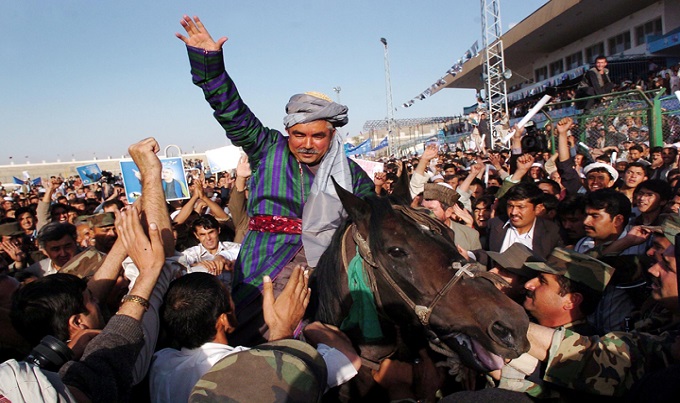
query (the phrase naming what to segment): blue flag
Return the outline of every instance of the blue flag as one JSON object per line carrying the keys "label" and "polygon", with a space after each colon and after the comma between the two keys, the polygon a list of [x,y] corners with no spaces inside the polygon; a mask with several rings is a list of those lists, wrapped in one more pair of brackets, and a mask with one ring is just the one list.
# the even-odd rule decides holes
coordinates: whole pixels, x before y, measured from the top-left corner
{"label": "blue flag", "polygon": [[25,183],[24,180],[20,179],[16,177],[13,177],[13,180],[14,184],[23,185]]}
{"label": "blue flag", "polygon": [[371,140],[369,137],[368,139],[364,141],[355,147],[346,148],[345,150],[345,154],[348,155],[361,155],[371,151]]}
{"label": "blue flag", "polygon": [[373,149],[370,151],[376,151],[384,148],[389,146],[388,137],[389,136],[385,136],[385,138]]}

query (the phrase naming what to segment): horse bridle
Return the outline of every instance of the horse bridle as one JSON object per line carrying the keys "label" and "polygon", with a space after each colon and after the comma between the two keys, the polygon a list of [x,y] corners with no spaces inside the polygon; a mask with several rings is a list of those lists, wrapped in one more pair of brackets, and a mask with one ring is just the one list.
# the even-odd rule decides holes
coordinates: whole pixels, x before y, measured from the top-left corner
{"label": "horse bridle", "polygon": [[[431,314],[438,303],[449,291],[455,285],[466,275],[470,278],[479,277],[484,277],[493,282],[499,282],[503,283],[503,280],[491,273],[482,272],[476,273],[469,269],[476,263],[468,263],[463,265],[459,262],[453,262],[450,268],[457,271],[442,288],[437,293],[431,302],[427,306],[416,304],[403,290],[394,280],[384,267],[376,263],[370,250],[368,240],[363,237],[359,232],[355,224],[351,224],[347,231],[351,231],[353,238],[358,247],[359,253],[363,260],[380,274],[394,292],[396,292],[414,313],[420,322],[425,328],[429,328]],[[369,277],[369,284],[375,284],[370,271],[365,271]],[[377,290],[372,286],[374,294]],[[413,215],[409,214],[413,219]]]}

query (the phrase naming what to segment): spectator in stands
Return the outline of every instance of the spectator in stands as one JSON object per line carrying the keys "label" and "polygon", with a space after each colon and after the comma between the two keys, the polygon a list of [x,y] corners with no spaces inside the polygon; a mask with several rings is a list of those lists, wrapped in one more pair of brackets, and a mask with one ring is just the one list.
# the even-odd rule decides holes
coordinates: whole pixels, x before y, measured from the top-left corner
{"label": "spectator in stands", "polygon": [[[579,86],[578,94],[578,98],[592,97],[592,96],[608,94],[613,90],[614,86],[609,76],[609,70],[606,68],[607,64],[607,59],[603,56],[598,56],[595,60],[595,66],[586,72]],[[589,110],[600,100],[593,99],[588,99],[582,109]]]}

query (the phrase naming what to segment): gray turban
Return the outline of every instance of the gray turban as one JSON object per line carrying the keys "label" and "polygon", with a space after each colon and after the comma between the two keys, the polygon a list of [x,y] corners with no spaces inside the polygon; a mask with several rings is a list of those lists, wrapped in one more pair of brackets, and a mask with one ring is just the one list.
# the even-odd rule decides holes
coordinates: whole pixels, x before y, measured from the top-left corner
{"label": "gray turban", "polygon": [[293,95],[286,106],[286,115],[284,119],[284,125],[286,129],[300,123],[307,123],[319,120],[324,120],[329,122],[335,127],[342,127],[348,123],[348,118],[347,114],[348,110],[347,106],[336,103],[323,94],[317,93],[310,92],[306,93]]}

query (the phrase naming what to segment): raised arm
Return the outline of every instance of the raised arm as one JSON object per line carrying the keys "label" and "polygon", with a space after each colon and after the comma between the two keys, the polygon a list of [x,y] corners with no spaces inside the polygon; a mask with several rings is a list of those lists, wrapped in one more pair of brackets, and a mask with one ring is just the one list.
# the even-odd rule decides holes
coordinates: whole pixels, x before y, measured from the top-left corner
{"label": "raised arm", "polygon": [[128,152],[142,174],[142,209],[144,221],[144,227],[148,227],[148,223],[155,223],[158,230],[161,235],[166,256],[174,256],[174,239],[168,212],[162,186],[160,186],[162,165],[156,153],[160,151],[159,143],[153,138],[147,138],[129,147]]}

